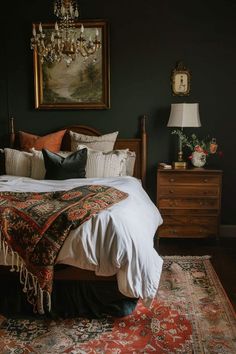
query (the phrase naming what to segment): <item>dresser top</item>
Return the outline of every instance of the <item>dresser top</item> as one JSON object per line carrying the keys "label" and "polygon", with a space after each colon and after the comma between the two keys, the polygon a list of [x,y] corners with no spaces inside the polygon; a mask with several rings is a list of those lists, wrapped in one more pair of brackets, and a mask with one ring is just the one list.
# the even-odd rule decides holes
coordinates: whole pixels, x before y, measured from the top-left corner
{"label": "dresser top", "polygon": [[195,168],[177,169],[171,168],[173,169],[167,169],[160,167],[158,167],[158,171],[162,172],[173,173],[192,173],[190,174],[194,173],[198,174],[199,173],[215,173],[222,174],[223,171],[221,170],[215,169],[199,168]]}

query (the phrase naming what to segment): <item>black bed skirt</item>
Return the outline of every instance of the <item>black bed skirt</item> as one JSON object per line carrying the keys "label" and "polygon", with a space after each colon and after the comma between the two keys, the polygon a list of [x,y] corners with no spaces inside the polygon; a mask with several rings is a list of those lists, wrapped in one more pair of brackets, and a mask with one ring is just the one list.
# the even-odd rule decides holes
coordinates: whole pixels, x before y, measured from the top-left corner
{"label": "black bed skirt", "polygon": [[[59,280],[54,282],[52,297],[52,312],[47,316],[57,316],[65,318],[72,317],[101,317],[105,314],[117,317],[129,315],[135,309],[138,299],[134,298],[128,298],[122,295],[118,289],[117,282],[113,281],[63,281]],[[7,316],[18,316],[31,315],[33,314],[32,307],[27,301],[21,285],[16,277],[9,277],[9,279],[5,279],[1,282],[0,299],[0,314]]]}

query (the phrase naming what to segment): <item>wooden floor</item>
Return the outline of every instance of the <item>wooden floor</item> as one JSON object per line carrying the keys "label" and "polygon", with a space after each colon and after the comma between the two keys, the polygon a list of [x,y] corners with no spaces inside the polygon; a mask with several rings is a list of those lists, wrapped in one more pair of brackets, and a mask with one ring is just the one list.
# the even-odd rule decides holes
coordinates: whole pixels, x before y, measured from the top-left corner
{"label": "wooden floor", "polygon": [[212,256],[211,261],[226,292],[235,310],[236,310],[236,237],[234,238],[221,238],[220,240],[212,239],[172,239],[162,238],[159,240],[159,244],[158,253],[161,255],[197,255],[199,256],[204,255],[208,255]]}

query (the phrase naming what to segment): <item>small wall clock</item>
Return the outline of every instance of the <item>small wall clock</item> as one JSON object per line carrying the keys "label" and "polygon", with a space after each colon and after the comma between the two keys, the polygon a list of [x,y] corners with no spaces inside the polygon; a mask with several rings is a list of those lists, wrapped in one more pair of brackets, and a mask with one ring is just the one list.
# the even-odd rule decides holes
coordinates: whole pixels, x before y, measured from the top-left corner
{"label": "small wall clock", "polygon": [[172,71],[171,78],[171,82],[172,94],[175,96],[185,96],[189,95],[190,91],[190,71],[184,66],[182,62],[177,62],[176,66]]}

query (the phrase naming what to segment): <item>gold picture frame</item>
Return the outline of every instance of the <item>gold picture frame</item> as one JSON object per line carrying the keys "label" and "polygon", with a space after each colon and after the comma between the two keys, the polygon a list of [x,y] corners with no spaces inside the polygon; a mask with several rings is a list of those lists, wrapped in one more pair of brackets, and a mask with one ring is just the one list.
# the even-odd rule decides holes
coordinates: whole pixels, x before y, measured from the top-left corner
{"label": "gold picture frame", "polygon": [[[42,64],[39,56],[35,49],[33,56],[34,78],[35,109],[69,109],[73,110],[82,109],[106,109],[110,108],[110,75],[109,48],[108,44],[109,40],[108,25],[105,20],[85,20],[76,24],[76,28],[79,37],[81,25],[83,24],[86,37],[93,37],[97,29],[101,43],[101,47],[97,52],[86,59],[79,55],[68,67],[63,60],[59,63],[50,64],[45,62]],[[54,24],[51,23],[47,24],[41,24],[45,33],[53,30]],[[39,24],[32,24],[37,27]],[[94,75],[90,74],[92,70]]]}
{"label": "gold picture frame", "polygon": [[172,70],[171,79],[171,84],[172,94],[175,96],[188,96],[190,93],[190,83],[191,75],[189,69],[186,68],[182,62],[177,62],[176,67]]}

